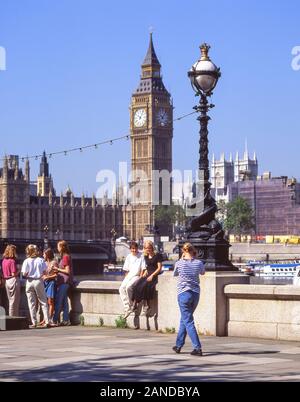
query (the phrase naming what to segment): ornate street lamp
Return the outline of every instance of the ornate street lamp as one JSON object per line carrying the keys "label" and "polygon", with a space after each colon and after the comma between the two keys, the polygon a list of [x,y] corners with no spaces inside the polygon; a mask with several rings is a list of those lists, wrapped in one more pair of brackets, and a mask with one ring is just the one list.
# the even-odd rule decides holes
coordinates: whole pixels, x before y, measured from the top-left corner
{"label": "ornate street lamp", "polygon": [[210,46],[205,43],[200,46],[201,54],[201,58],[192,67],[188,74],[193,88],[196,93],[196,96],[200,96],[200,100],[199,104],[193,108],[201,115],[197,118],[200,122],[200,147],[199,151],[200,155],[199,160],[199,172],[201,172],[204,183],[204,196],[210,191],[209,174],[208,143],[208,132],[207,125],[210,118],[207,114],[208,110],[215,106],[212,104],[208,104],[207,96],[208,97],[212,95],[212,91],[215,87],[221,74],[220,71],[210,59],[208,53]]}
{"label": "ornate street lamp", "polygon": [[60,239],[60,231],[58,227],[55,233],[56,239],[58,242]]}
{"label": "ornate street lamp", "polygon": [[208,44],[205,43],[200,46],[201,54],[201,58],[193,65],[191,69],[188,73],[190,79],[193,87],[197,95],[204,95],[208,96],[212,95],[212,91],[215,87],[221,74],[219,69],[209,58],[208,54],[210,47]]}
{"label": "ornate street lamp", "polygon": [[[230,245],[224,238],[224,232],[220,223],[216,220],[215,215],[217,211],[216,203],[210,192],[211,183],[209,181],[208,137],[208,122],[210,118],[206,113],[215,105],[209,104],[207,98],[211,96],[221,74],[220,70],[210,59],[208,55],[210,46],[205,43],[200,46],[201,54],[201,58],[192,67],[188,73],[193,89],[200,98],[199,104],[193,108],[200,114],[196,119],[200,121],[199,174],[201,194],[199,194],[199,184],[196,199],[202,198],[201,210],[192,214],[187,230],[187,238],[179,243],[182,245],[186,240],[190,242],[194,245],[198,252],[198,257],[202,259],[205,263],[206,270],[214,271],[217,270],[235,270],[228,258]],[[191,210],[197,206],[195,205],[191,206]]]}
{"label": "ornate street lamp", "polygon": [[111,229],[111,236],[112,234],[111,241],[113,245],[113,247],[115,247],[116,239],[117,232],[114,227]]}
{"label": "ornate street lamp", "polygon": [[43,228],[44,234],[44,251],[49,248],[48,237],[49,228],[47,225]]}

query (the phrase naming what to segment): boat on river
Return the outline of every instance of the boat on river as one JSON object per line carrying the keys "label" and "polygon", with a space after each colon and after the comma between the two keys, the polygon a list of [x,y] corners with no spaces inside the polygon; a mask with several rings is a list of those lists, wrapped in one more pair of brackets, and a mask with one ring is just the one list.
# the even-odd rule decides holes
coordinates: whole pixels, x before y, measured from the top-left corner
{"label": "boat on river", "polygon": [[274,262],[270,263],[259,261],[249,261],[246,266],[247,266],[251,275],[263,277],[283,277],[292,278],[298,274],[300,270],[300,263],[299,259],[294,261],[290,261],[286,262],[283,261],[279,262]]}

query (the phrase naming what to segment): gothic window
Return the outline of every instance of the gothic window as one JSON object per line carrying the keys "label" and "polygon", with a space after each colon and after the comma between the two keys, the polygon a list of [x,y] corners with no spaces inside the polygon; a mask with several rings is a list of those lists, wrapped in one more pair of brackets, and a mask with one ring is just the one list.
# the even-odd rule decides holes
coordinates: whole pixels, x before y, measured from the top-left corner
{"label": "gothic window", "polygon": [[142,157],[142,143],[139,139],[136,143],[136,147],[137,157]]}
{"label": "gothic window", "polygon": [[216,179],[216,187],[218,188],[223,187],[223,183],[222,178],[219,172],[217,172],[215,177]]}
{"label": "gothic window", "polygon": [[137,140],[136,143],[136,155],[138,158],[143,157],[147,157],[148,155],[148,144],[147,140]]}
{"label": "gothic window", "polygon": [[21,224],[24,223],[25,220],[24,211],[19,211],[19,221]]}
{"label": "gothic window", "polygon": [[111,223],[112,221],[112,215],[111,211],[108,211],[107,218],[107,222]]}
{"label": "gothic window", "polygon": [[168,155],[167,143],[164,141],[162,143],[162,152],[161,157],[164,158]]}
{"label": "gothic window", "polygon": [[148,165],[146,164],[139,164],[139,166],[137,168],[145,173],[142,178],[145,179],[145,176],[149,175],[148,174]]}
{"label": "gothic window", "polygon": [[9,222],[10,224],[14,224],[14,211],[10,211],[9,214]]}

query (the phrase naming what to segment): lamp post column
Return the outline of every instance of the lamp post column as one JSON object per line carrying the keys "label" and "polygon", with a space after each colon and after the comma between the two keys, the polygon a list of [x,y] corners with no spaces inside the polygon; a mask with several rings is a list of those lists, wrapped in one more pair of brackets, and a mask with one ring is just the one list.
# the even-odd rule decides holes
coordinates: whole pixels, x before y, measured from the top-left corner
{"label": "lamp post column", "polygon": [[193,108],[199,113],[197,119],[200,123],[199,156],[199,167],[196,197],[196,202],[194,206],[190,206],[190,214],[191,218],[188,227],[187,238],[180,242],[181,246],[186,241],[190,242],[194,245],[198,252],[198,257],[204,260],[206,271],[231,271],[236,269],[229,260],[229,249],[230,245],[224,237],[224,232],[221,225],[216,218],[217,206],[215,200],[210,193],[209,170],[208,147],[208,122],[210,118],[207,113],[214,105],[209,103],[207,98],[211,96],[221,74],[220,71],[210,59],[208,55],[210,46],[205,43],[200,46],[201,52],[201,58],[192,67],[188,73],[192,86],[196,93],[200,98],[199,104]]}
{"label": "lamp post column", "polygon": [[44,251],[49,248],[48,235],[49,229],[47,225],[44,228]]}
{"label": "lamp post column", "polygon": [[202,179],[204,183],[203,182],[204,187],[203,190],[204,196],[210,191],[209,174],[209,165],[208,152],[209,154],[208,145],[208,122],[210,118],[207,114],[208,110],[214,105],[209,105],[207,99],[206,95],[202,94],[199,105],[195,107],[195,110],[201,114],[197,119],[200,123],[200,128],[199,151],[199,170],[203,175]]}

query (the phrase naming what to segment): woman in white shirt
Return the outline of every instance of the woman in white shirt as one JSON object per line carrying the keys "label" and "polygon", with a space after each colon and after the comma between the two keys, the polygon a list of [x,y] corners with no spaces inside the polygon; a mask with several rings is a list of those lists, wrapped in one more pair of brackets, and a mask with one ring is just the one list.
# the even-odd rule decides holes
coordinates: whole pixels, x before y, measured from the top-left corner
{"label": "woman in white shirt", "polygon": [[21,271],[22,275],[26,280],[26,294],[28,302],[32,324],[30,328],[37,328],[37,313],[36,298],[41,306],[43,312],[44,318],[44,323],[41,327],[49,327],[49,319],[47,302],[47,298],[45,290],[44,283],[42,278],[46,273],[47,265],[44,259],[40,257],[40,252],[37,246],[31,244],[26,247],[26,254],[27,258],[24,260]]}
{"label": "woman in white shirt", "polygon": [[138,244],[134,241],[130,243],[130,254],[126,257],[123,269],[125,272],[125,277],[119,289],[120,296],[124,306],[124,312],[125,310],[124,318],[127,318],[134,310],[132,297],[133,291],[134,286],[140,277],[141,272],[146,268],[145,261],[143,254],[138,252]]}

